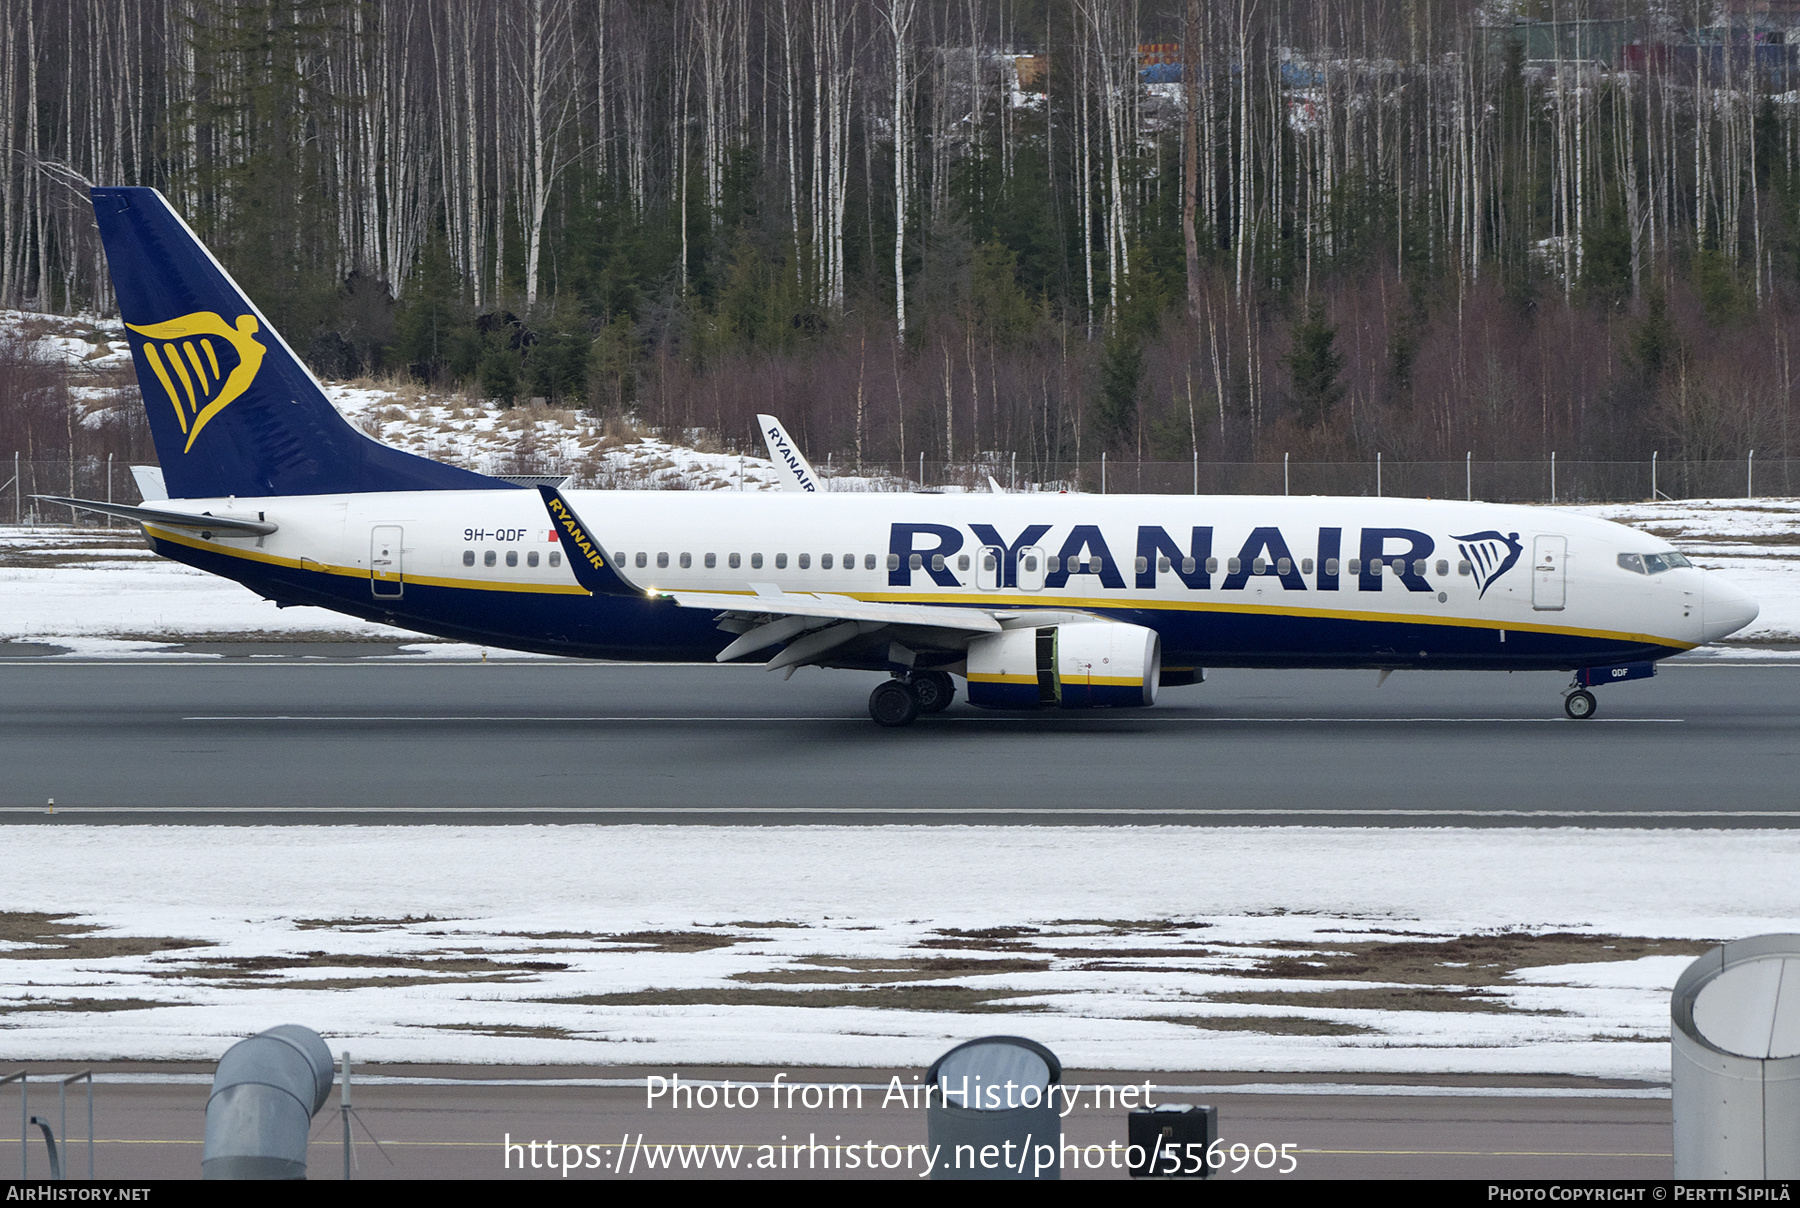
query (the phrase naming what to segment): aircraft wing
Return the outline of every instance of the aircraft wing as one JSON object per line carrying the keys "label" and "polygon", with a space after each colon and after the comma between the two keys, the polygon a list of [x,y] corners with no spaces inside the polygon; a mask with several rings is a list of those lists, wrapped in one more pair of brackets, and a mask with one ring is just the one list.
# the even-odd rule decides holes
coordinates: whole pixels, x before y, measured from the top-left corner
{"label": "aircraft wing", "polygon": [[991,613],[976,609],[860,601],[848,596],[829,594],[785,593],[748,595],[676,591],[663,594],[681,607],[761,615],[777,615],[944,628],[970,633],[998,632],[1001,626]]}
{"label": "aircraft wing", "polygon": [[814,660],[838,646],[888,627],[936,630],[944,645],[960,648],[972,634],[996,632],[1002,627],[993,614],[979,609],[863,601],[836,594],[759,591],[753,595],[681,591],[661,594],[679,607],[719,612],[721,628],[740,635],[715,656],[716,661],[726,662],[776,644],[787,643],[766,665],[770,669],[793,668]]}
{"label": "aircraft wing", "polygon": [[780,476],[781,489],[787,491],[812,493],[821,492],[820,480],[810,464],[788,434],[778,418],[760,413],[757,418],[771,458]]}

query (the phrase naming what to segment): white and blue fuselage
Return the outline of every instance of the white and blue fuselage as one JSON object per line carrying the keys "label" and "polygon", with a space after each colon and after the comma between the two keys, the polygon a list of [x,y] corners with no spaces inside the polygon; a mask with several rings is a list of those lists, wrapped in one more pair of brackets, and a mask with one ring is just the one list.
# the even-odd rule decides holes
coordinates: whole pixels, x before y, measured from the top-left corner
{"label": "white and blue fuselage", "polygon": [[[1734,632],[1756,616],[1755,602],[1718,576],[1685,564],[1663,541],[1628,527],[1561,509],[1386,498],[1158,496],[567,492],[617,571],[640,596],[591,596],[576,579],[536,491],[444,491],[168,501],[157,506],[197,514],[262,515],[279,527],[265,537],[148,530],[160,553],[239,581],[282,604],[313,604],[431,634],[513,648],[593,658],[709,660],[733,639],[705,613],[675,606],[668,592],[737,593],[753,605],[759,587],[888,603],[1079,613],[1146,626],[1160,635],[1164,666],[1563,669],[1664,658]],[[844,650],[833,663],[881,667],[885,659]],[[1643,554],[1679,563],[1647,574]]]}

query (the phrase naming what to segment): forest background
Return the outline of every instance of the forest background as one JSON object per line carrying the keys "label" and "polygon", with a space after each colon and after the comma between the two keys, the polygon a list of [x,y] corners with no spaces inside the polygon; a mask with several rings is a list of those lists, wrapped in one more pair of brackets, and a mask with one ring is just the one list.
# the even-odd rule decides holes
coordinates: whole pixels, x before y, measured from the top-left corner
{"label": "forest background", "polygon": [[[1800,28],[1791,0],[837,0],[0,0],[0,307],[105,314],[112,306],[86,184],[127,182],[161,188],[321,376],[395,375],[521,405],[540,400],[755,447],[755,413],[779,413],[817,461],[1055,463],[1084,459],[1234,461],[1491,460],[1787,457],[1800,305]],[[0,450],[150,458],[141,422],[72,423],[66,385],[16,341],[0,341]]]}

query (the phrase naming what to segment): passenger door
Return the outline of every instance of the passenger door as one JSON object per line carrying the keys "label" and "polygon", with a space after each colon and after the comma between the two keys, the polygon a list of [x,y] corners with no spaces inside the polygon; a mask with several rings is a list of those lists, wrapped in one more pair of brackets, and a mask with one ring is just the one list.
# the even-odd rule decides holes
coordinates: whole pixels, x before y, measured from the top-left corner
{"label": "passenger door", "polygon": [[1565,607],[1567,540],[1564,536],[1540,535],[1534,539],[1533,576],[1533,608],[1538,611],[1561,610]]}
{"label": "passenger door", "polygon": [[984,546],[979,549],[976,556],[976,585],[981,591],[996,591],[1001,587],[1005,555],[1005,551],[998,546]]}
{"label": "passenger door", "polygon": [[1039,591],[1044,588],[1046,580],[1045,554],[1042,547],[1030,546],[1019,549],[1016,554],[1015,574],[1017,589],[1024,591]]}
{"label": "passenger door", "polygon": [[383,525],[372,528],[370,559],[372,595],[381,599],[399,599],[403,594],[403,530],[401,526]]}

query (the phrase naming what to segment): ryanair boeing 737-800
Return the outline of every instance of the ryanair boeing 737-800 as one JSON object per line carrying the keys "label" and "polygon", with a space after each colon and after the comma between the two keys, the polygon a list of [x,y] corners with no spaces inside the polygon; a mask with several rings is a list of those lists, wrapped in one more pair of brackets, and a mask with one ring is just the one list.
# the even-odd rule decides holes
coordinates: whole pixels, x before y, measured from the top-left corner
{"label": "ryanair boeing 737-800", "polygon": [[948,706],[959,674],[971,705],[1007,709],[1151,706],[1160,688],[1200,682],[1203,667],[1572,670],[1563,703],[1573,719],[1593,714],[1592,686],[1653,675],[1656,661],[1739,630],[1758,614],[1750,597],[1652,535],[1557,509],[1407,499],[1031,494],[812,494],[804,458],[787,459],[803,489],[763,493],[565,491],[487,477],[382,446],[343,421],[292,349],[155,189],[99,188],[91,193],[169,496],[133,507],[61,498],[57,501],[138,521],[157,553],[235,580],[281,605],[313,605],[456,640],[573,657],[673,661],[761,659],[772,670],[816,666],[888,672],[869,700],[875,721],[893,727]]}

